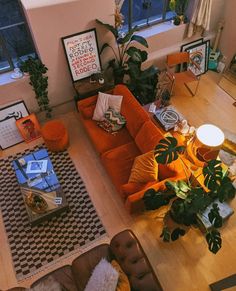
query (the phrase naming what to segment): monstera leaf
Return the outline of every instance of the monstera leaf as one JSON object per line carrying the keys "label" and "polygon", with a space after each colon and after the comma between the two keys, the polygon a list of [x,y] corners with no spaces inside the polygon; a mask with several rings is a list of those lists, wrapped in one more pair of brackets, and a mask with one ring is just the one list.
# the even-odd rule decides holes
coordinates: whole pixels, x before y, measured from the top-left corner
{"label": "monstera leaf", "polygon": [[164,227],[160,236],[161,238],[162,236],[163,241],[166,242],[170,242],[171,237],[171,233],[168,227]]}
{"label": "monstera leaf", "polygon": [[235,189],[230,178],[226,176],[226,178],[225,176],[221,182],[221,184],[217,191],[217,195],[219,199],[220,202],[222,202],[226,201],[235,197]]}
{"label": "monstera leaf", "polygon": [[180,180],[176,182],[174,181],[167,181],[165,184],[167,188],[172,190],[177,194],[175,195],[182,199],[186,199],[188,193],[191,189],[187,184],[187,183],[182,180]]}
{"label": "monstera leaf", "polygon": [[215,229],[213,229],[206,234],[206,238],[208,245],[209,250],[215,254],[218,252],[221,247],[222,243],[222,241],[220,233]]}
{"label": "monstera leaf", "polygon": [[178,227],[174,229],[171,234],[171,240],[174,241],[178,239],[179,237],[184,236],[186,232],[185,230]]}
{"label": "monstera leaf", "polygon": [[185,147],[177,145],[177,140],[173,137],[166,137],[165,139],[161,139],[158,145],[156,146],[154,154],[156,159],[157,163],[163,164],[167,164],[170,163],[175,160],[178,159],[178,154],[183,152],[185,148]]}
{"label": "monstera leaf", "polygon": [[139,63],[146,61],[147,59],[147,52],[145,51],[143,51],[135,47],[129,47],[127,51],[126,52],[130,57],[132,59],[128,62],[129,64],[131,60],[134,62],[141,62]]}
{"label": "monstera leaf", "polygon": [[212,209],[210,211],[208,215],[209,220],[213,225],[216,228],[218,228],[222,226],[223,222],[223,220],[219,212],[220,209],[219,208],[216,202],[212,205]]}
{"label": "monstera leaf", "polygon": [[167,192],[160,192],[156,191],[153,189],[148,189],[145,193],[143,198],[145,206],[147,210],[154,210],[164,205],[168,205],[170,200],[174,197],[175,197],[175,195],[166,193]]}
{"label": "monstera leaf", "polygon": [[211,190],[215,190],[220,186],[223,175],[221,164],[221,162],[216,160],[212,160],[208,162],[207,167],[206,165],[203,169],[204,181],[204,183],[207,188]]}

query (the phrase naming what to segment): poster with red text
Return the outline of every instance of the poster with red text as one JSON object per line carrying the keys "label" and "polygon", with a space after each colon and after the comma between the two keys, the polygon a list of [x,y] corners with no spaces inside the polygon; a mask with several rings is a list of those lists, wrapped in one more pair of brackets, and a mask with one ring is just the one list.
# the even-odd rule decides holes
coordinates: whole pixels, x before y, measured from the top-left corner
{"label": "poster with red text", "polygon": [[94,73],[101,71],[101,66],[98,49],[97,44],[96,32],[95,28],[90,30],[68,36],[62,38],[62,40],[66,54],[68,63],[70,70],[71,75],[73,82],[90,76]]}

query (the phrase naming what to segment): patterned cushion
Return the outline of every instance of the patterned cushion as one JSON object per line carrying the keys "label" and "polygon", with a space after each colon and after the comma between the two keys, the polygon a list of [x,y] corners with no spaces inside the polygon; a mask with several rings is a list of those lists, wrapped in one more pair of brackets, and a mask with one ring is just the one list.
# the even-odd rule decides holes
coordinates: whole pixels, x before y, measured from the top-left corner
{"label": "patterned cushion", "polygon": [[124,117],[118,112],[111,108],[109,108],[106,112],[103,120],[102,121],[98,121],[97,124],[106,131],[110,133],[112,133],[116,132],[122,128],[125,125],[126,121]]}

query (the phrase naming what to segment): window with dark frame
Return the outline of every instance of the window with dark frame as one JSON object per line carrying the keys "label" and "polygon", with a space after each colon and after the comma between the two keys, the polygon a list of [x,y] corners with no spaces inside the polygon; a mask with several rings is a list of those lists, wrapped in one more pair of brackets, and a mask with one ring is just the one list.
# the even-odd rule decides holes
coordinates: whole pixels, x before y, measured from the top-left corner
{"label": "window with dark frame", "polygon": [[29,55],[34,56],[35,54],[35,49],[29,30],[21,5],[18,0],[0,0],[0,74],[9,71],[13,70],[17,65],[17,64],[20,59],[25,60]]}
{"label": "window with dark frame", "polygon": [[170,20],[175,16],[174,12],[170,10],[169,5],[170,0],[124,0],[121,7],[121,12],[124,17],[124,21],[123,30],[127,31],[131,29],[131,28],[135,26],[142,27],[149,26]]}

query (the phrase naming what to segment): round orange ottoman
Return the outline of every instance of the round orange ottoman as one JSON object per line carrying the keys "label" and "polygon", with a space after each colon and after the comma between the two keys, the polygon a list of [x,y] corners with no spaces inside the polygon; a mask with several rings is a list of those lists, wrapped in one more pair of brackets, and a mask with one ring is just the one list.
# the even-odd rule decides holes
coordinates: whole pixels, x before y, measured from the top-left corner
{"label": "round orange ottoman", "polygon": [[68,133],[65,127],[61,121],[57,120],[53,120],[46,123],[45,123],[41,129],[41,133],[46,145],[48,149],[54,152],[62,151],[66,149],[67,148],[69,144],[69,140]]}

